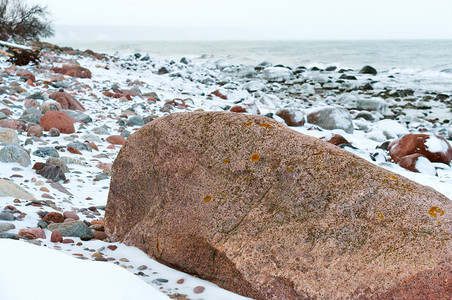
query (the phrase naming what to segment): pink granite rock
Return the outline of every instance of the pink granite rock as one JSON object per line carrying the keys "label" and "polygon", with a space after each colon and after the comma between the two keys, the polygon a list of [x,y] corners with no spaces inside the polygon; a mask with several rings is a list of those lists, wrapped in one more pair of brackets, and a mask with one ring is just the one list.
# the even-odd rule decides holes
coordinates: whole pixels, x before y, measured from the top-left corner
{"label": "pink granite rock", "polygon": [[269,118],[225,112],[172,113],[153,121],[130,136],[115,160],[105,218],[105,230],[110,239],[138,247],[160,262],[211,281],[236,293],[257,299],[442,299],[449,294],[452,278],[452,201],[430,188],[420,185],[368,162],[327,142],[301,134]]}

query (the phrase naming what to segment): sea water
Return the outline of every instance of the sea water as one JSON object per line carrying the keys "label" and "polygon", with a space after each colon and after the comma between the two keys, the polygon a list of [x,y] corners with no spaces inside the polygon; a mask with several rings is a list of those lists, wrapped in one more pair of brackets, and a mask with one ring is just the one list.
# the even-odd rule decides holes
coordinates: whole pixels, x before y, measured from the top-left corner
{"label": "sea water", "polygon": [[245,64],[254,65],[264,61],[291,67],[304,66],[308,68],[315,66],[321,68],[334,65],[340,68],[359,69],[366,65],[370,65],[374,67],[381,73],[388,75],[398,75],[403,78],[399,84],[403,87],[416,87],[437,92],[452,93],[452,40],[371,40],[367,41],[84,41],[51,41],[63,46],[70,46],[81,50],[88,49],[109,54],[120,53],[135,53],[148,54],[153,57],[177,60],[184,56],[196,60],[206,60],[215,61],[219,59],[225,59],[234,64]]}

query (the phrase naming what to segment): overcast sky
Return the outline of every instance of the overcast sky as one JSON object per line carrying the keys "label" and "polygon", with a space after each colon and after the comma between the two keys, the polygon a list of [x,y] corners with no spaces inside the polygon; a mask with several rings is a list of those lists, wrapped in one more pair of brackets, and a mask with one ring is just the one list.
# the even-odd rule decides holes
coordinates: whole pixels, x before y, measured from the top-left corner
{"label": "overcast sky", "polygon": [[[47,4],[52,13],[55,25],[105,25],[125,27],[136,26],[171,29],[183,32],[184,37],[198,39],[249,39],[253,38],[260,39],[383,39],[452,38],[452,0],[220,0],[79,0],[75,1],[57,0],[34,0],[33,2]],[[64,30],[68,26],[57,26],[57,37],[61,38]],[[172,39],[171,32],[165,37]],[[173,38],[181,38],[176,33]],[[115,38],[124,38],[120,35]]]}

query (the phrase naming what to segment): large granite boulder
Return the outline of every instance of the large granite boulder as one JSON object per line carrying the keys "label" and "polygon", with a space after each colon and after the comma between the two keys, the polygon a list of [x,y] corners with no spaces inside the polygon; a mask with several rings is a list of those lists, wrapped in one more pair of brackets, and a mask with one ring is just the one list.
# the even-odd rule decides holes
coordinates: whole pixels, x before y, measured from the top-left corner
{"label": "large granite boulder", "polygon": [[449,294],[452,277],[452,201],[441,194],[372,164],[331,144],[296,132],[267,117],[220,112],[196,112],[171,114],[153,121],[130,136],[115,160],[105,218],[107,235],[113,240],[136,246],[160,262],[216,283],[222,287],[256,299],[388,299],[393,298],[406,299],[440,299]]}

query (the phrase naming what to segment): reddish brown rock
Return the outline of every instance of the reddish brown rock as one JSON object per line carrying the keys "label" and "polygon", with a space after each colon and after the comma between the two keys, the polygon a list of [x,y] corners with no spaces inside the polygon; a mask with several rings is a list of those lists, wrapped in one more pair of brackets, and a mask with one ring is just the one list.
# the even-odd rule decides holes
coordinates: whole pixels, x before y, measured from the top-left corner
{"label": "reddish brown rock", "polygon": [[107,238],[107,234],[103,231],[93,231],[93,238],[96,239],[103,240]]}
{"label": "reddish brown rock", "polygon": [[239,105],[237,105],[233,106],[230,110],[232,112],[239,113],[243,113],[247,112],[246,108],[243,107]]}
{"label": "reddish brown rock", "polygon": [[107,137],[105,140],[111,144],[116,145],[123,145],[125,142],[125,138],[120,135],[114,135]]}
{"label": "reddish brown rock", "polygon": [[218,90],[214,90],[216,91],[212,92],[212,94],[222,99],[227,100],[227,96],[223,94]]}
{"label": "reddish brown rock", "polygon": [[91,72],[89,69],[76,65],[64,65],[60,68],[55,67],[51,69],[53,72],[73,77],[84,78],[91,78],[92,76]]}
{"label": "reddish brown rock", "polygon": [[24,77],[32,81],[33,82],[34,82],[36,81],[35,77],[30,71],[26,70],[18,70],[16,73],[17,76]]}
{"label": "reddish brown rock", "polygon": [[301,111],[297,111],[292,109],[281,109],[275,114],[278,116],[282,118],[288,126],[296,126],[294,127],[302,126],[305,124],[305,120],[304,115]]}
{"label": "reddish brown rock", "polygon": [[[414,154],[413,154],[402,157],[400,161],[399,160],[399,165],[404,168],[413,172],[417,172],[428,173],[431,175],[436,175],[436,171],[435,168],[430,161],[421,154],[420,153],[416,153]],[[419,166],[416,164],[418,164],[418,160],[421,160],[424,159],[423,166],[425,170],[421,170]]]}
{"label": "reddish brown rock", "polygon": [[113,251],[117,249],[118,247],[115,245],[109,245],[107,248]]}
{"label": "reddish brown rock", "polygon": [[0,112],[2,112],[7,116],[9,116],[13,114],[13,113],[10,109],[6,108],[2,108],[1,110],[0,108]]}
{"label": "reddish brown rock", "polygon": [[52,128],[56,128],[62,133],[70,134],[75,132],[74,121],[71,117],[66,114],[62,112],[56,111],[47,111],[41,118],[40,124],[43,129],[47,131]]}
{"label": "reddish brown rock", "polygon": [[62,243],[65,244],[74,243],[74,240],[72,239],[63,239]]}
{"label": "reddish brown rock", "polygon": [[53,231],[51,235],[51,242],[57,243],[62,242],[63,242],[63,239],[62,234],[58,231]]}
{"label": "reddish brown rock", "polygon": [[54,100],[61,104],[61,108],[66,109],[84,111],[86,110],[80,102],[73,96],[63,91],[59,91],[51,94],[49,97]]}
{"label": "reddish brown rock", "polygon": [[75,148],[71,146],[69,146],[68,148],[67,146],[67,151],[74,154],[82,155],[82,152]]}
{"label": "reddish brown rock", "polygon": [[0,127],[14,129],[20,131],[18,132],[23,132],[27,130],[27,127],[25,121],[20,119],[19,120],[3,119],[4,120],[0,120]]}
{"label": "reddish brown rock", "polygon": [[96,151],[99,151],[98,146],[93,142],[89,142],[88,144],[91,148],[92,149]]}
{"label": "reddish brown rock", "polygon": [[79,216],[73,211],[65,211],[64,210],[63,215],[65,219],[70,218],[74,220],[79,220]]}
{"label": "reddish brown rock", "polygon": [[[250,115],[221,112],[175,113],[156,119],[130,136],[115,160],[105,218],[105,229],[110,239],[138,247],[160,262],[211,281],[228,290],[257,299],[388,299],[388,295],[399,299],[414,298],[428,291],[433,299],[441,299],[441,295],[449,295],[452,278],[452,202],[442,194],[372,164],[327,142],[298,133],[269,118]],[[259,160],[250,159],[258,153]]]}
{"label": "reddish brown rock", "polygon": [[452,148],[451,146],[444,137],[428,134],[408,134],[390,144],[388,148],[392,158],[397,164],[405,156],[417,153],[421,154],[432,162],[440,162],[449,165],[452,159]]}
{"label": "reddish brown rock", "polygon": [[63,223],[64,221],[64,217],[61,213],[55,212],[50,212],[43,218],[43,222],[44,221],[49,224],[50,223]]}
{"label": "reddish brown rock", "polygon": [[43,134],[43,128],[42,130],[41,126],[30,126],[27,131],[27,136],[32,136],[41,137]]}
{"label": "reddish brown rock", "polygon": [[46,237],[44,230],[41,228],[30,228],[28,229],[20,229],[18,234],[20,235],[18,236],[24,237],[28,239],[38,239],[40,238],[45,239]]}
{"label": "reddish brown rock", "polygon": [[334,134],[331,138],[326,141],[332,144],[337,146],[342,145],[351,145],[351,143],[342,136],[337,134]]}

